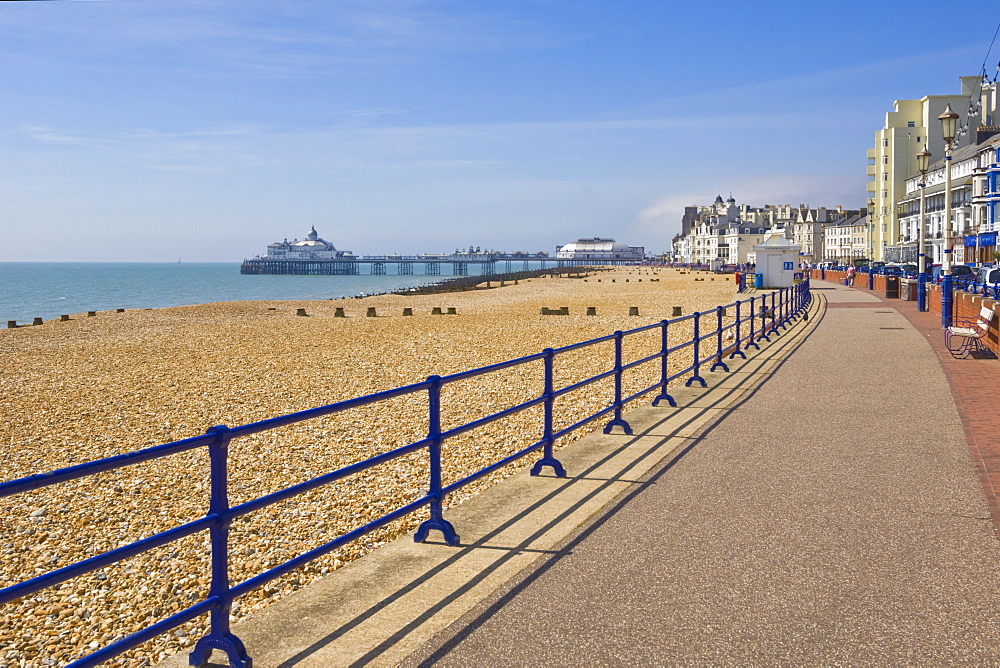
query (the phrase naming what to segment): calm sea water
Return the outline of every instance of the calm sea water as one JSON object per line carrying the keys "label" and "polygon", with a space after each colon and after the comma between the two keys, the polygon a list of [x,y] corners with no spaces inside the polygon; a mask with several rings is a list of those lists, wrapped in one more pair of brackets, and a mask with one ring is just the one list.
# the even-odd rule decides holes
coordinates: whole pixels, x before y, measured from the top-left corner
{"label": "calm sea water", "polygon": [[383,292],[436,282],[450,277],[417,275],[409,276],[316,276],[240,275],[240,263],[0,263],[0,329],[11,319],[23,324],[38,316],[48,321],[61,315],[116,309],[158,308],[220,301],[325,299]]}

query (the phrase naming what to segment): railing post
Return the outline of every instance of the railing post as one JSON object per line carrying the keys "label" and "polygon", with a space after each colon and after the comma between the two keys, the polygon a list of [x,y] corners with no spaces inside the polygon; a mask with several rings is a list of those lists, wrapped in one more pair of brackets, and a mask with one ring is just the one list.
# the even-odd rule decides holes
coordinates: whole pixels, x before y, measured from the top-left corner
{"label": "railing post", "polygon": [[667,387],[669,371],[668,370],[668,320],[661,320],[661,385],[660,394],[653,400],[652,404],[655,408],[660,402],[666,400],[671,407],[676,407],[676,403],[672,396],[667,393]]}
{"label": "railing post", "polygon": [[776,322],[777,312],[776,297],[776,293],[772,292],[771,295],[771,300],[770,315],[771,323],[770,328],[767,333],[769,334],[773,333],[776,335],[780,335],[777,329]]}
{"label": "railing post", "polygon": [[428,429],[429,481],[428,495],[430,499],[429,511],[430,517],[419,526],[414,536],[414,542],[424,543],[430,530],[438,530],[443,534],[445,542],[450,546],[458,546],[459,538],[452,524],[443,518],[443,504],[441,462],[441,440],[440,399],[441,377],[436,375],[428,376],[428,409],[429,425]]}
{"label": "railing post", "polygon": [[251,668],[252,662],[241,640],[231,632],[229,619],[232,603],[228,570],[228,546],[230,525],[228,491],[228,446],[231,439],[228,427],[220,425],[207,429],[206,433],[216,436],[209,445],[210,467],[210,495],[209,515],[217,517],[217,523],[210,528],[211,560],[211,581],[208,597],[217,599],[217,605],[210,611],[210,632],[198,641],[189,656],[189,666],[202,666],[208,661],[215,648],[225,652],[232,668]]}
{"label": "railing post", "polygon": [[603,430],[605,434],[610,434],[614,426],[621,426],[626,435],[631,435],[632,431],[630,425],[622,417],[622,342],[624,334],[621,330],[614,333],[615,351],[614,398],[614,418],[607,424]]}
{"label": "railing post", "polygon": [[694,381],[700,382],[702,387],[707,387],[706,381],[699,375],[700,367],[700,313],[696,310],[693,314],[693,375],[686,381],[685,386],[690,387]]}
{"label": "railing post", "polygon": [[770,342],[770,338],[768,337],[767,326],[767,314],[768,310],[767,305],[767,295],[762,295],[761,298],[760,310],[758,314],[760,318],[760,329],[757,337],[757,341],[764,340]]}
{"label": "railing post", "polygon": [[[758,350],[761,349],[755,338],[756,332],[756,319],[757,315],[755,311],[755,297],[751,297],[749,301],[749,313],[748,318],[750,325],[750,332],[748,337],[748,341],[745,347],[748,349],[752,347]],[[761,298],[763,301],[764,297],[762,294]]]}
{"label": "railing post", "polygon": [[735,349],[728,358],[733,360],[738,354],[742,359],[746,359],[746,355],[741,349],[742,344],[741,333],[741,301],[736,301],[735,306]]}
{"label": "railing post", "polygon": [[554,398],[554,359],[555,353],[552,348],[546,348],[543,352],[544,356],[544,374],[543,397],[545,397],[544,407],[543,442],[543,457],[535,463],[530,472],[531,476],[538,476],[544,466],[551,466],[556,477],[565,478],[567,474],[562,464],[554,457],[553,450],[554,440],[552,436],[554,431],[553,426]]}
{"label": "railing post", "polygon": [[720,367],[728,373],[729,369],[722,360],[723,356],[723,306],[717,306],[717,354],[715,363],[711,366],[710,371],[714,372],[716,367]]}
{"label": "railing post", "polygon": [[787,329],[790,318],[788,306],[790,296],[792,292],[791,288],[782,289],[779,299],[780,315],[779,326],[785,329]]}

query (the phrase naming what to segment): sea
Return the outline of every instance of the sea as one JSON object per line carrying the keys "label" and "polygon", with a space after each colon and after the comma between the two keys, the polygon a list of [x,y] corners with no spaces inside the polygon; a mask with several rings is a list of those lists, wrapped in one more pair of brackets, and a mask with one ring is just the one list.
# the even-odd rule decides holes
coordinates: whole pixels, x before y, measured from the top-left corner
{"label": "sea", "polygon": [[402,275],[309,276],[240,274],[240,263],[54,263],[0,262],[0,329],[10,321],[29,325],[36,316],[48,321],[60,316],[107,310],[157,308],[224,301],[287,300],[319,300],[382,293],[439,282],[451,276]]}

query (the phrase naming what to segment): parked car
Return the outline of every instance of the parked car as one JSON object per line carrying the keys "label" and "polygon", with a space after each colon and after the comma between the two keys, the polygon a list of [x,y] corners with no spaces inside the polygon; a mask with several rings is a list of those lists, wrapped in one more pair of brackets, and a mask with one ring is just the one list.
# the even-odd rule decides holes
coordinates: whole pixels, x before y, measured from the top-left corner
{"label": "parked car", "polygon": [[[952,266],[952,276],[958,279],[965,280],[971,280],[975,274],[975,269],[967,265],[961,264]],[[939,264],[934,264],[927,270],[934,282],[940,282],[942,278],[942,266]]]}
{"label": "parked car", "polygon": [[984,293],[995,297],[1000,295],[1000,267],[988,265],[979,268],[975,277],[975,282],[977,286],[981,286]]}
{"label": "parked car", "polygon": [[898,265],[900,268],[903,274],[907,276],[916,276],[918,272],[918,265],[910,263]]}

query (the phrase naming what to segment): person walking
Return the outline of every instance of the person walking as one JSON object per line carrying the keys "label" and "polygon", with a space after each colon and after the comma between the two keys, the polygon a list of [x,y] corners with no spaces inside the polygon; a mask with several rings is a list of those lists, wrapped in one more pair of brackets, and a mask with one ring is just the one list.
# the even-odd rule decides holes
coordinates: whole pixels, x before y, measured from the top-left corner
{"label": "person walking", "polygon": [[850,265],[847,269],[847,285],[853,287],[856,273],[856,268],[854,265]]}

